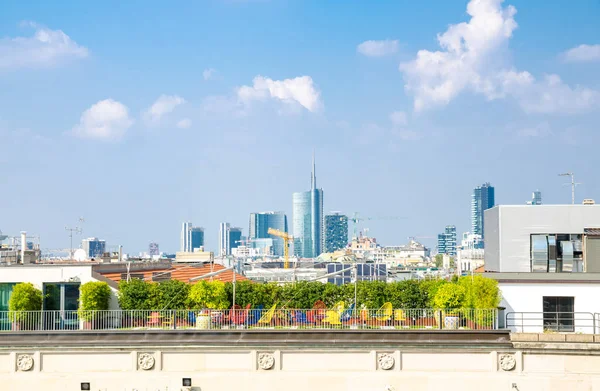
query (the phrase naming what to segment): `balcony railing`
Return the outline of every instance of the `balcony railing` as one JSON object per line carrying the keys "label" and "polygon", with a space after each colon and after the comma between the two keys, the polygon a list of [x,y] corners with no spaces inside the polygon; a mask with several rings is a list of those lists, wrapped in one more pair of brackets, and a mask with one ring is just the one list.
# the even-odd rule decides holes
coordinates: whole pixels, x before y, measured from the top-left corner
{"label": "balcony railing", "polygon": [[172,330],[189,329],[206,330],[249,329],[273,329],[277,330],[302,329],[382,329],[405,330],[428,329],[454,330],[458,329],[479,330],[492,330],[498,328],[498,313],[496,309],[464,309],[452,311],[425,309],[332,310],[326,309],[277,309],[186,310],[125,310],[91,311],[80,313],[76,311],[60,311],[0,312],[0,331],[8,332],[48,330],[138,330],[149,329]]}
{"label": "balcony railing", "polygon": [[588,312],[564,312],[557,311],[553,312],[510,312],[506,313],[506,328],[514,332],[523,333],[557,332],[595,334],[600,332],[600,314]]}

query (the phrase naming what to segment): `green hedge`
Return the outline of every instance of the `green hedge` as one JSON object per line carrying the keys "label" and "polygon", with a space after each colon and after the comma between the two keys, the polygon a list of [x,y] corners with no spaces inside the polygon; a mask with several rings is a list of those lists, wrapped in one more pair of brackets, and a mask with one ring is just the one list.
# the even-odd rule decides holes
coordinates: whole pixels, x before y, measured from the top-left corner
{"label": "green hedge", "polygon": [[110,301],[111,292],[110,288],[106,282],[96,281],[91,281],[81,285],[80,290],[79,308],[78,313],[81,318],[90,321],[93,317],[94,311],[108,310]]}
{"label": "green hedge", "polygon": [[[469,308],[496,308],[501,300],[496,281],[480,276],[456,278],[453,282],[439,279],[411,280],[388,283],[377,281],[362,281],[357,284],[357,298],[361,308],[378,309],[386,302],[391,302],[394,308],[442,308],[446,309]],[[146,309],[154,309],[229,308],[233,302],[233,283],[212,282],[202,281],[193,285],[173,280],[159,283],[153,283],[135,279],[128,282],[122,280],[119,285],[119,303],[123,310]],[[354,284],[336,285],[317,282],[299,282],[292,284],[279,285],[271,283],[256,283],[248,281],[236,282],[236,292],[235,303],[243,307],[249,304],[254,308],[262,304],[266,309],[276,303],[281,308],[312,308],[316,301],[321,300],[329,307],[340,301],[344,301],[347,305],[354,302]]]}
{"label": "green hedge", "polygon": [[13,288],[9,301],[9,316],[12,321],[18,321],[24,318],[26,316],[21,312],[30,311],[39,311],[42,309],[43,297],[42,291],[38,289],[31,283],[18,283]]}

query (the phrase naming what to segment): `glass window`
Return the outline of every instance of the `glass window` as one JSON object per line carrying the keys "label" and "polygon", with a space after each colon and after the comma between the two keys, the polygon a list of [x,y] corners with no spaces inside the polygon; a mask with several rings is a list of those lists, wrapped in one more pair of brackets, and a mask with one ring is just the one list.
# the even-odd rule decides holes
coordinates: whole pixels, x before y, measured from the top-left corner
{"label": "glass window", "polygon": [[16,284],[14,283],[1,283],[0,286],[0,330],[11,330],[11,322],[8,316],[9,302],[10,296],[12,292],[13,288]]}
{"label": "glass window", "polygon": [[45,283],[43,287],[44,295],[44,325],[45,329],[74,329],[78,328],[78,317],[77,313],[79,297],[79,283]]}
{"label": "glass window", "polygon": [[574,332],[574,297],[543,297],[543,313],[544,329],[562,332]]}

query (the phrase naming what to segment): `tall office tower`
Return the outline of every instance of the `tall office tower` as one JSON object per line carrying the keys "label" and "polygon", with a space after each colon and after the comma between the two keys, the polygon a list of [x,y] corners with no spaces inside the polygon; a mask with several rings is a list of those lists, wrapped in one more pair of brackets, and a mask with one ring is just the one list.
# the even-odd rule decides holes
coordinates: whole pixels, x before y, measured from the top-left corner
{"label": "tall office tower", "polygon": [[332,214],[325,216],[325,252],[333,252],[345,248],[348,244],[348,217],[337,212],[332,212]]}
{"label": "tall office tower", "polygon": [[307,258],[314,258],[321,254],[324,247],[324,237],[323,233],[324,227],[323,204],[323,190],[317,188],[315,159],[313,154],[313,163],[311,179],[311,190],[305,192],[293,193],[293,234],[295,238],[294,243],[294,254],[300,257]]}
{"label": "tall office tower", "polygon": [[220,223],[219,230],[219,255],[224,256],[229,255],[230,251],[230,246],[229,248],[230,240],[229,236],[230,230],[230,223]]}
{"label": "tall office tower", "polygon": [[231,227],[229,223],[221,223],[219,230],[219,252],[220,256],[224,256],[231,255],[231,248],[237,248],[241,240],[241,235],[242,233],[241,228],[235,227]]}
{"label": "tall office tower", "polygon": [[471,207],[471,214],[472,234],[481,235],[482,239],[484,239],[484,211],[495,206],[495,196],[494,187],[489,184],[491,183],[487,183],[476,187],[473,192]]}
{"label": "tall office tower", "polygon": [[456,226],[450,225],[445,227],[444,233],[438,234],[438,253],[442,254],[446,254],[452,256],[456,256],[457,252],[457,241]]}
{"label": "tall office tower", "polygon": [[283,239],[268,234],[268,229],[271,228],[277,229],[284,232],[288,232],[288,227],[287,216],[282,212],[268,211],[270,212],[252,213],[250,214],[249,225],[249,232],[248,239],[252,241],[258,239],[273,239],[273,244],[272,249],[273,255],[280,256],[284,256],[284,244]]}
{"label": "tall office tower", "polygon": [[542,205],[542,196],[541,191],[537,190],[532,193],[532,200],[527,202],[528,205]]}
{"label": "tall office tower", "polygon": [[159,246],[159,244],[157,243],[151,242],[149,245],[149,249],[148,254],[151,256],[156,256],[160,255]]}
{"label": "tall office tower", "polygon": [[88,258],[92,258],[101,257],[106,251],[106,242],[97,238],[88,238],[82,240],[82,247],[85,251]]}
{"label": "tall office tower", "polygon": [[192,252],[196,249],[200,248],[204,246],[204,229],[200,227],[194,227],[191,222],[184,222],[182,226],[181,239],[181,248],[180,248],[182,252]]}

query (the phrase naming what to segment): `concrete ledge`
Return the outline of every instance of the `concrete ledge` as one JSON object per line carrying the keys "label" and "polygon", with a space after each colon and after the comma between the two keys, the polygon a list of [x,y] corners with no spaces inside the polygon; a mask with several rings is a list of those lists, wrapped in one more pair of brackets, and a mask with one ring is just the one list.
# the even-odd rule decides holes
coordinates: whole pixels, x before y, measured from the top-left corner
{"label": "concrete ledge", "polygon": [[509,336],[511,337],[511,341],[516,342],[538,342],[539,340],[539,334],[535,333],[513,333]]}
{"label": "concrete ledge", "polygon": [[437,330],[412,330],[408,331],[384,330],[214,330],[126,330],[117,331],[37,331],[1,333],[1,347],[74,347],[97,346],[219,346],[235,347],[250,346],[288,347],[292,346],[303,347],[384,347],[388,349],[396,347],[415,346],[427,348],[450,347],[475,348],[512,348],[509,330],[476,331],[464,330],[451,331]]}
{"label": "concrete ledge", "polygon": [[566,335],[564,334],[538,334],[538,341],[543,342],[566,342]]}
{"label": "concrete ledge", "polygon": [[593,343],[594,341],[594,335],[590,334],[566,334],[566,342],[570,342],[589,343]]}

